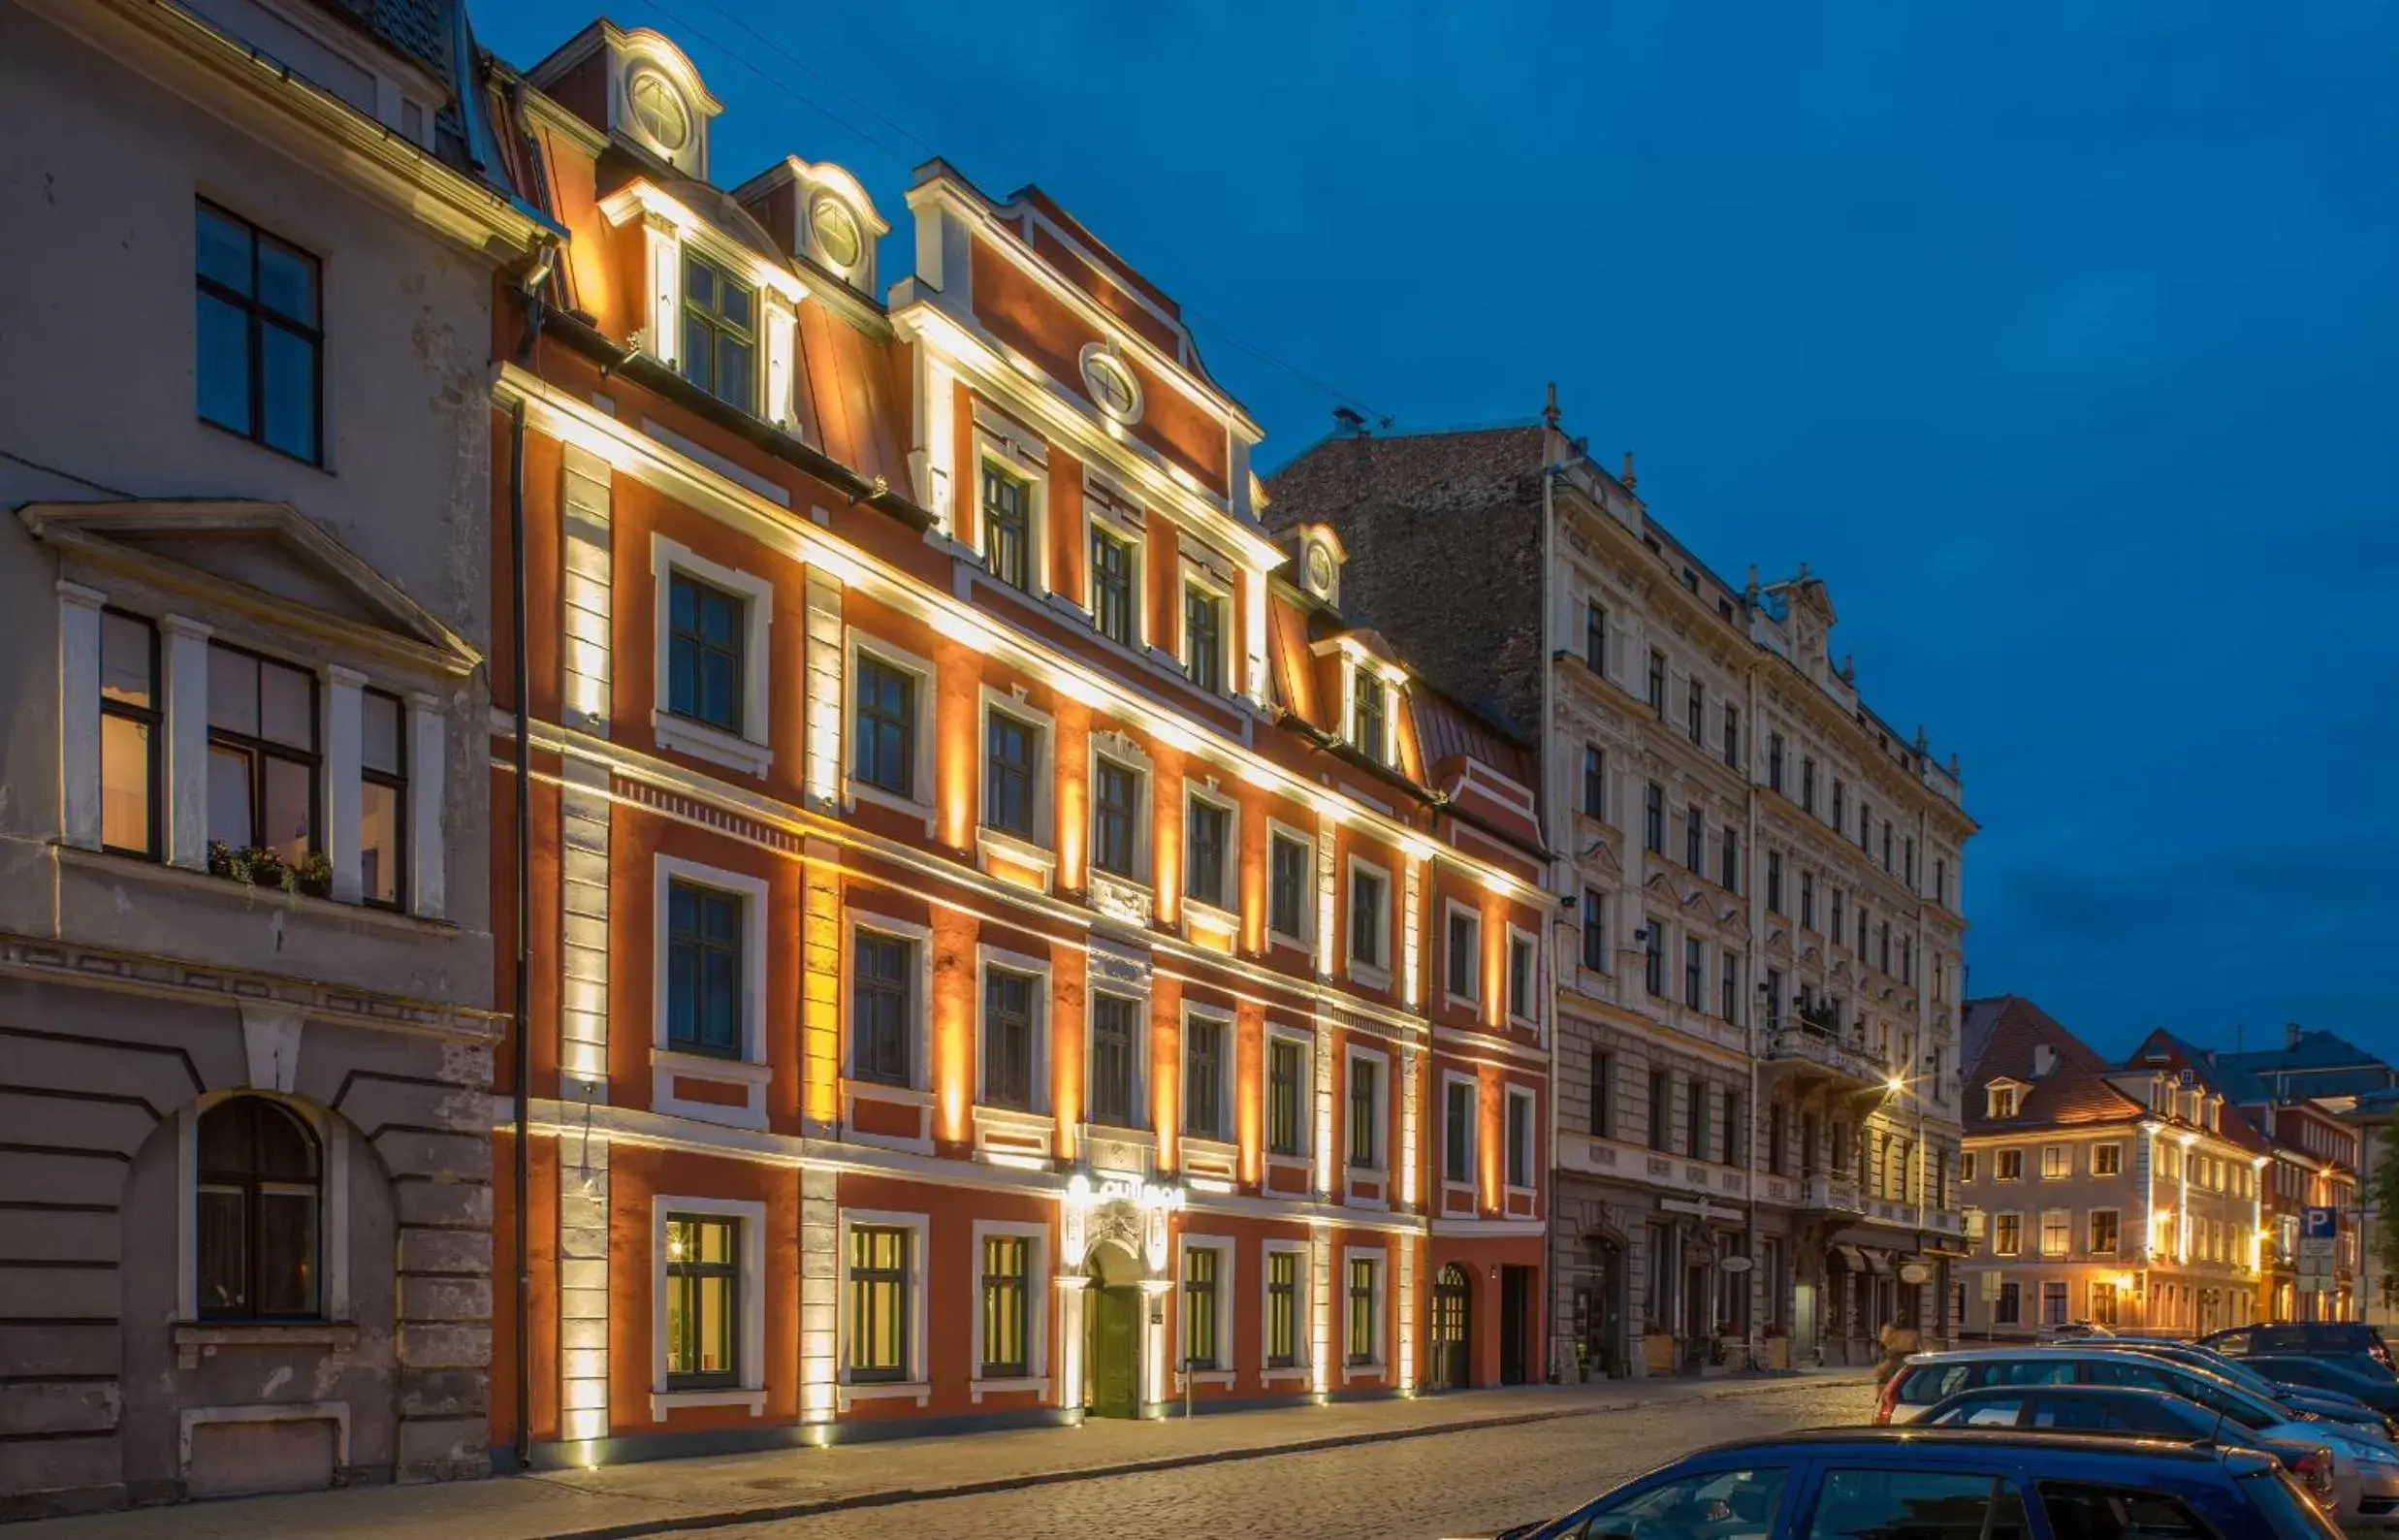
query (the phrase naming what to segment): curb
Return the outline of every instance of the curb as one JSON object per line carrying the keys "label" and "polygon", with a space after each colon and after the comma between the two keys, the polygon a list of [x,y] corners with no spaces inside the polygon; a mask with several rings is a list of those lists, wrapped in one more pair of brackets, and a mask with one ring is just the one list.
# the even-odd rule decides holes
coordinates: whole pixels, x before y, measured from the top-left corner
{"label": "curb", "polygon": [[[1606,1401],[1400,1428],[1324,1436],[1286,1443],[1208,1451],[996,1478],[941,1487],[888,1489],[841,1496],[671,1516],[550,1533],[549,1540],[638,1540],[642,1537],[788,1521],[866,1509],[991,1494],[1084,1481],[1144,1474],[1502,1428],[1528,1426],[1657,1405],[1658,1399]],[[1813,1386],[1857,1383],[1848,1376],[1807,1375],[1740,1385],[1669,1399],[1710,1400],[1744,1397]]]}

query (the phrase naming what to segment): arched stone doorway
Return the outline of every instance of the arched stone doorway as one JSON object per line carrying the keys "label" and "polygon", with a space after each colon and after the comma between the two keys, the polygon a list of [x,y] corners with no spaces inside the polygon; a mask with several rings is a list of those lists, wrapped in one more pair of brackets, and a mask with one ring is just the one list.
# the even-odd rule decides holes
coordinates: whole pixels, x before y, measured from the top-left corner
{"label": "arched stone doorway", "polygon": [[1472,1386],[1472,1305],[1470,1273],[1455,1262],[1441,1268],[1433,1288],[1428,1373],[1428,1388],[1447,1390]]}
{"label": "arched stone doorway", "polygon": [[1143,1334],[1142,1270],[1136,1257],[1115,1240],[1103,1240],[1092,1247],[1086,1263],[1085,1358],[1087,1382],[1087,1410],[1094,1416],[1131,1418],[1140,1415],[1140,1357]]}

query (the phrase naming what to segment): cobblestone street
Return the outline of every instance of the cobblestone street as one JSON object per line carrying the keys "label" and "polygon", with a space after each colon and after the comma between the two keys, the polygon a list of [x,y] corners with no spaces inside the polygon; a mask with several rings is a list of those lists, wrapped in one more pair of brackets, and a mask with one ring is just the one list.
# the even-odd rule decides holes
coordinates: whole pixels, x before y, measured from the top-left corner
{"label": "cobblestone street", "polygon": [[1851,1383],[1778,1388],[1717,1399],[1685,1401],[1325,1451],[1245,1459],[1160,1472],[1083,1480],[965,1498],[933,1500],[715,1531],[730,1540],[857,1540],[897,1534],[999,1535],[1024,1540],[1101,1535],[1224,1536],[1267,1540],[1283,1537],[1406,1537],[1487,1535],[1515,1524],[1554,1516],[1609,1487],[1695,1448],[1735,1438],[1869,1419],[1874,1396],[1871,1385]]}

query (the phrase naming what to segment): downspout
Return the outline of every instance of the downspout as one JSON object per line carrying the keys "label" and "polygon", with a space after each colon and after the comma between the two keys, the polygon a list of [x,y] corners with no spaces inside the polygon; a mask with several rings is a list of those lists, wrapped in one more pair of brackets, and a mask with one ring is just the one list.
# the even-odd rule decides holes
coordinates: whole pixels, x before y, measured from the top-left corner
{"label": "downspout", "polygon": [[[1542,557],[1537,590],[1540,606],[1541,713],[1535,737],[1540,756],[1540,798],[1542,838],[1551,852],[1551,890],[1553,899],[1562,875],[1565,855],[1551,824],[1557,817],[1553,768],[1555,755],[1553,707],[1555,662],[1552,633],[1553,628],[1554,483],[1560,467],[1553,463],[1558,435],[1553,420],[1545,433],[1542,477]],[[1545,1232],[1553,1224],[1558,1203],[1557,1189],[1560,1081],[1558,1014],[1564,971],[1559,962],[1555,911],[1544,922],[1552,939],[1549,982],[1551,1007],[1545,1026],[1550,1074],[1545,1099],[1548,1111],[1548,1183]],[[1544,1302],[1544,1337],[1549,1342],[1551,1364],[1549,1378],[1554,1383],[1563,1378],[1566,1365],[1559,1362],[1555,1323],[1559,1279],[1551,1276]],[[1551,1245],[1549,1258],[1553,1267],[1558,1251]]]}
{"label": "downspout", "polygon": [[[1743,1006],[1748,1085],[1743,1111],[1748,1125],[1743,1131],[1746,1254],[1751,1267],[1743,1281],[1750,1293],[1744,1340],[1752,1370],[1763,1366],[1765,1313],[1781,1320],[1779,1267],[1763,1280],[1768,1309],[1760,1310],[1759,1265],[1763,1261],[1758,1194],[1764,1169],[1759,1159],[1757,1130],[1771,1126],[1763,1102],[1762,1059],[1766,1011],[1775,1003],[1764,992],[1768,947],[1764,871],[1767,861],[1760,832],[1760,794],[1754,766],[1763,724],[1758,692],[1758,661],[1753,653],[1744,665],[1743,764],[1746,876],[1749,880],[1749,979],[1736,981],[1736,1003]],[[1745,595],[1742,615],[1746,624],[1754,594],[1754,575],[1751,594]]]}

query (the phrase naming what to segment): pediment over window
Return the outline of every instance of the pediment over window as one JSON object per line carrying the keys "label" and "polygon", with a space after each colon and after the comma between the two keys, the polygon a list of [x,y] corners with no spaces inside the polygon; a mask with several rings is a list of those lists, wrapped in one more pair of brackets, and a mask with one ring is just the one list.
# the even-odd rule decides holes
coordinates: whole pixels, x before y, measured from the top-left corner
{"label": "pediment over window", "polygon": [[191,595],[199,608],[244,611],[268,626],[313,635],[346,651],[363,648],[396,657],[439,673],[464,676],[483,661],[476,649],[342,543],[286,504],[240,500],[128,500],[27,504],[17,516],[35,537],[58,549],[79,568],[120,571],[160,590]]}

